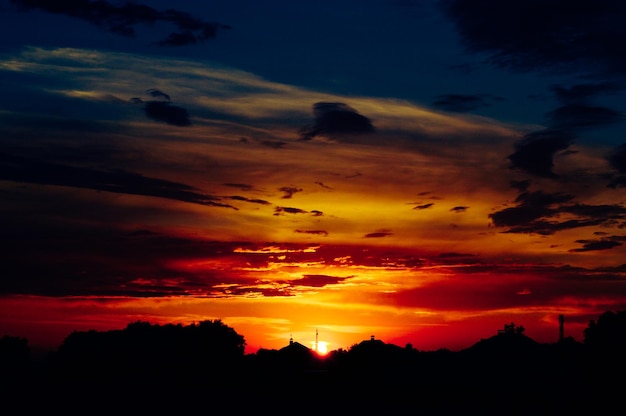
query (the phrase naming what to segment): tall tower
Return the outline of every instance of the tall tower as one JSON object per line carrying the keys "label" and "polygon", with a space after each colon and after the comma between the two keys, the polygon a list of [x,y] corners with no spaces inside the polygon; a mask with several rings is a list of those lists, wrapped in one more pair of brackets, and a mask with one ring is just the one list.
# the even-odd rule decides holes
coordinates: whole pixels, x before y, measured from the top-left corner
{"label": "tall tower", "polygon": [[316,328],[316,334],[315,347],[315,351],[319,351],[318,348],[318,331]]}
{"label": "tall tower", "polygon": [[561,314],[559,316],[559,341],[562,341],[564,338],[564,316],[565,315]]}

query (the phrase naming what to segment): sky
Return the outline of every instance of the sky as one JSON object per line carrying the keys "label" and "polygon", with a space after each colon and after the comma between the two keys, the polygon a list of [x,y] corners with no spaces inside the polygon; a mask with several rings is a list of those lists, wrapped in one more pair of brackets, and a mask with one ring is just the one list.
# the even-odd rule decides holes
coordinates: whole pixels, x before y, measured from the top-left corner
{"label": "sky", "polygon": [[345,349],[370,337],[423,350],[467,348],[511,322],[524,327],[526,335],[542,343],[559,340],[559,315],[565,316],[564,335],[580,341],[589,322],[608,310],[626,310],[626,166],[625,83],[626,3],[620,0],[575,1],[567,0],[451,0],[217,1],[0,0],[0,261],[0,333],[28,338],[31,348],[56,348],[72,331],[124,329],[129,322],[190,323],[217,318],[245,337],[247,353],[287,346],[290,338],[312,348],[316,340],[328,350]]}

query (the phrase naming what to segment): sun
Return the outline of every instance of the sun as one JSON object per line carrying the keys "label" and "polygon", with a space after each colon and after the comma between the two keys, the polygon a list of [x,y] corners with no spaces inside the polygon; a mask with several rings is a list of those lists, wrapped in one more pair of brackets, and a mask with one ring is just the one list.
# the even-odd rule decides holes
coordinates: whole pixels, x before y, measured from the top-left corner
{"label": "sun", "polygon": [[328,352],[328,344],[327,342],[319,341],[316,346],[316,352],[321,355],[326,355]]}

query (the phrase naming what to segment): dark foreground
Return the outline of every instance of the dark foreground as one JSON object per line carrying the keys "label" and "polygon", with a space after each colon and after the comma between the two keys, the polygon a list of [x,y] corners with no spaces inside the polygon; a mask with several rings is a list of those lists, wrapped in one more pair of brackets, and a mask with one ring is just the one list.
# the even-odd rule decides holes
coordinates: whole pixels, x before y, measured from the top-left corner
{"label": "dark foreground", "polygon": [[72,333],[56,352],[35,363],[28,359],[23,339],[3,337],[0,367],[2,385],[0,407],[1,414],[54,415],[127,415],[215,415],[421,415],[617,415],[626,414],[626,317],[625,313],[607,313],[591,324],[583,344],[566,337],[553,344],[540,344],[525,336],[521,327],[505,324],[505,329],[463,351],[418,351],[410,345],[402,347],[372,339],[322,357],[301,344],[292,341],[281,350],[260,350],[254,354],[243,354],[244,338],[218,320],[188,326],[135,323],[120,331]]}
{"label": "dark foreground", "polygon": [[270,366],[254,363],[237,368],[209,370],[200,374],[193,371],[160,371],[156,369],[111,372],[57,368],[53,371],[36,370],[14,378],[3,391],[3,407],[15,409],[10,414],[165,414],[188,415],[194,414],[350,415],[555,415],[579,414],[602,415],[624,414],[624,373],[619,365],[612,371],[610,363],[603,363],[597,368],[587,363],[565,360],[531,363],[523,359],[519,363],[494,361],[488,357],[462,356],[455,352],[430,357],[421,357],[415,362],[360,362],[358,367],[324,363],[313,368],[294,365]]}

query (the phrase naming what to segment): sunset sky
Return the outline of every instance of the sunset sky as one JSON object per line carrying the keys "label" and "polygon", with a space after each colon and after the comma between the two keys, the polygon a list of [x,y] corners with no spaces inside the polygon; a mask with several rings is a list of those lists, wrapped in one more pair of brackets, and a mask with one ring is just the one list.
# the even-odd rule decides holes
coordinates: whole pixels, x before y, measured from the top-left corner
{"label": "sunset sky", "polygon": [[559,314],[565,315],[565,335],[582,341],[583,329],[606,310],[626,310],[626,53],[626,2],[619,0],[576,1],[514,0],[340,0],[92,1],[0,0],[0,227],[1,233],[0,334],[27,337],[31,347],[57,347],[71,331],[121,329],[133,321],[186,324],[218,318],[245,337],[248,352],[286,346],[290,338],[313,347],[316,329],[329,350],[348,347],[370,337],[423,350],[466,348],[512,321],[538,342],[557,342]]}

